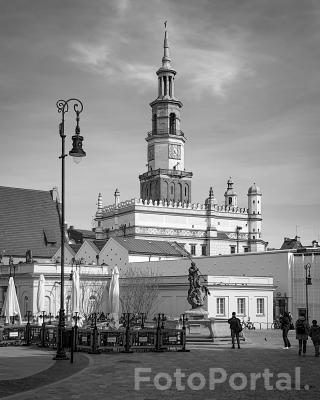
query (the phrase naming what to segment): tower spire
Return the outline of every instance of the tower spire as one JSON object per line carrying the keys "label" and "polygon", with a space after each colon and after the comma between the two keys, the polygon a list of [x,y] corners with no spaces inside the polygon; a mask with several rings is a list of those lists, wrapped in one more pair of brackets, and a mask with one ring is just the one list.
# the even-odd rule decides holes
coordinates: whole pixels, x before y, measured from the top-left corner
{"label": "tower spire", "polygon": [[167,27],[167,21],[165,21],[164,24],[165,28],[164,45],[164,54],[162,60],[162,68],[167,69],[171,69],[171,62],[170,55],[168,38]]}

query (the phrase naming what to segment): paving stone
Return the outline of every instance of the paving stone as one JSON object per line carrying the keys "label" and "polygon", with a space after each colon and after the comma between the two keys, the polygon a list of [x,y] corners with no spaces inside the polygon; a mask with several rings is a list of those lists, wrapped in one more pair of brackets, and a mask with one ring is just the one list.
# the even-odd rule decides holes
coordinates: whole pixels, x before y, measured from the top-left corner
{"label": "paving stone", "polygon": [[[19,400],[40,399],[52,400],[61,399],[85,399],[95,400],[99,399],[122,400],[154,400],[175,399],[192,400],[257,399],[261,400],[280,399],[312,399],[320,398],[320,359],[314,357],[314,349],[309,340],[306,357],[299,357],[294,333],[290,333],[292,348],[288,350],[283,350],[281,331],[252,331],[245,332],[246,340],[240,349],[231,349],[230,342],[219,347],[215,344],[192,347],[190,352],[184,353],[175,352],[157,353],[112,353],[96,355],[89,355],[90,363],[81,370],[65,379],[56,381],[49,385],[35,388],[31,391],[17,394],[8,398]],[[210,388],[209,381],[210,368],[223,368],[229,378],[236,373],[244,374],[235,379],[238,389],[243,377],[250,382],[251,373],[263,373],[265,369],[269,369],[275,376],[279,373],[288,373],[292,378],[292,391],[281,391],[275,385],[275,379],[271,378],[272,390],[266,390],[263,378],[258,379],[254,391],[247,385],[241,390],[235,390],[228,381],[217,385],[214,389]],[[151,382],[141,382],[141,390],[135,390],[135,368],[151,368]],[[159,373],[167,373],[173,380],[172,385],[165,390],[158,390],[153,379]],[[206,381],[201,390],[193,390],[187,379],[190,375],[196,373],[201,374]],[[178,368],[187,376],[181,380],[185,386],[185,390],[178,390],[174,376]],[[297,391],[295,387],[295,367],[300,367],[301,381]],[[52,380],[58,373],[59,369],[71,364],[59,361],[55,363],[62,366],[53,372]],[[196,386],[200,384],[199,376],[192,381]],[[161,385],[165,383],[164,379],[160,380]]]}

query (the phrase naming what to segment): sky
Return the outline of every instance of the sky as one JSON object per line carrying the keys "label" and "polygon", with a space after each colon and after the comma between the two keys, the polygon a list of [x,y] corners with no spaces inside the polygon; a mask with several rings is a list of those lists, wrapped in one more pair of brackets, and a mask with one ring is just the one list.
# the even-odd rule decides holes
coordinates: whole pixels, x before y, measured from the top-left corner
{"label": "sky", "polygon": [[[104,205],[113,204],[115,188],[120,190],[120,201],[139,197],[139,174],[146,172],[147,152],[146,133],[151,130],[151,110],[149,103],[157,97],[157,70],[161,64],[165,20],[167,25],[173,67],[177,72],[174,95],[182,101],[181,127],[187,137],[185,161],[186,170],[193,172],[192,202],[204,203],[211,185],[219,204],[223,204],[227,180],[231,176],[235,183],[239,206],[247,207],[247,189],[255,182],[262,190],[262,237],[271,247],[280,248],[284,237],[300,236],[303,244],[309,244],[320,236],[320,164],[319,160],[320,138],[320,2],[315,0],[56,0],[1,0],[0,27],[0,145],[1,186],[48,190],[56,186],[61,194],[61,141],[58,129],[61,118],[56,106],[58,99],[78,98],[85,104],[79,120],[87,156],[78,166],[66,157],[66,222],[78,228],[91,229],[97,206],[97,197],[101,191]],[[72,109],[66,115],[66,150],[70,151],[75,125],[75,115]]]}

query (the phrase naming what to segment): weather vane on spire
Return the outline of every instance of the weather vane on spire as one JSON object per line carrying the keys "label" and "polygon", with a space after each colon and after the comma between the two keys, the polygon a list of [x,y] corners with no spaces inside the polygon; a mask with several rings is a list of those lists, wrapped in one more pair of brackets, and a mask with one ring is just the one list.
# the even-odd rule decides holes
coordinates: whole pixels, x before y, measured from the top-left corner
{"label": "weather vane on spire", "polygon": [[164,22],[165,30],[167,26],[167,21]]}

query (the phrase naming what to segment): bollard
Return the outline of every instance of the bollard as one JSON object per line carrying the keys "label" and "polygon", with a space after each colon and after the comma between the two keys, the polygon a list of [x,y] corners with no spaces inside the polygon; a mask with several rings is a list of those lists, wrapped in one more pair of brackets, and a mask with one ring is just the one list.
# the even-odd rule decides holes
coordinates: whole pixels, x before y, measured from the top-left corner
{"label": "bollard", "polygon": [[96,324],[97,322],[97,314],[95,313],[93,313],[92,317],[91,321],[92,320],[91,328],[93,329],[91,337],[91,350],[88,352],[91,354],[99,354],[101,353],[98,347],[98,329]]}
{"label": "bollard", "polygon": [[73,363],[74,347],[74,327],[72,327],[71,338],[71,343],[70,358],[70,363]]}
{"label": "bollard", "polygon": [[41,336],[41,343],[40,347],[45,347],[45,318],[47,318],[46,312],[44,311],[42,311],[42,316],[39,316],[39,318],[41,318],[43,322],[42,321]]}
{"label": "bollard", "polygon": [[80,319],[79,313],[77,312],[75,312],[75,314],[72,318],[75,322],[74,328],[73,339],[73,351],[76,352],[77,352],[78,334],[78,326],[77,324]]}
{"label": "bollard", "polygon": [[27,319],[26,330],[26,346],[30,346],[30,338],[31,334],[30,325],[30,319],[32,315],[32,312],[31,311],[27,311],[27,316],[26,314],[28,321]]}
{"label": "bollard", "polygon": [[186,349],[186,323],[188,320],[186,314],[182,314],[180,317],[179,322],[182,323],[182,349],[177,351],[184,352],[190,352],[190,350],[188,349]]}
{"label": "bollard", "polygon": [[126,353],[131,353],[134,351],[130,350],[130,327],[131,313],[124,313],[123,315],[126,327],[125,336],[125,348],[123,352]]}
{"label": "bollard", "polygon": [[[156,341],[155,352],[161,352],[165,350],[161,348],[161,344],[162,332],[161,332],[164,328],[165,315],[160,313],[159,312],[158,316],[155,316],[153,320],[157,322],[156,333]],[[161,322],[161,327],[160,325]]]}

